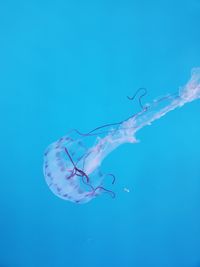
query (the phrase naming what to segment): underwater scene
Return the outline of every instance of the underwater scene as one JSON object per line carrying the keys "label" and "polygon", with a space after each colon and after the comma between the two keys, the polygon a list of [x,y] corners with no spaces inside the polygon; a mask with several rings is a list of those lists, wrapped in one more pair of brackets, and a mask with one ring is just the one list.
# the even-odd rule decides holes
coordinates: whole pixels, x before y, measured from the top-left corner
{"label": "underwater scene", "polygon": [[200,55],[200,0],[182,1],[113,0],[81,1],[26,0],[17,1],[9,0],[0,2],[0,71],[1,149],[0,224],[0,267],[178,267],[200,267]]}

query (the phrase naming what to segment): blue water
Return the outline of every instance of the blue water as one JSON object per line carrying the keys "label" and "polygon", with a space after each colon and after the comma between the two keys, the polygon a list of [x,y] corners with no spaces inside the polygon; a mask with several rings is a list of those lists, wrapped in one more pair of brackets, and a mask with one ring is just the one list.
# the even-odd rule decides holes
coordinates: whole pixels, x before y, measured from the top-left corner
{"label": "blue water", "polygon": [[[143,129],[136,135],[141,142],[135,145],[127,144],[114,151],[104,162],[102,168],[104,172],[113,172],[116,176],[116,184],[113,188],[116,193],[114,201],[109,195],[105,194],[84,205],[77,205],[60,199],[52,194],[45,182],[42,171],[43,153],[47,146],[73,128],[77,128],[82,131],[88,131],[102,124],[119,121],[139,110],[138,102],[129,102],[125,96],[133,94],[139,87],[146,87],[148,91],[147,102],[163,94],[174,92],[189,79],[191,67],[200,66],[200,4],[199,0],[181,1],[135,1],[126,0],[88,1],[2,0],[0,4],[0,69],[1,155],[0,218],[0,267],[109,267],[200,267],[200,166],[199,161],[200,139],[200,123],[199,119],[200,101],[196,101],[168,114],[151,126]],[[130,192],[126,192],[123,188],[128,188]]]}

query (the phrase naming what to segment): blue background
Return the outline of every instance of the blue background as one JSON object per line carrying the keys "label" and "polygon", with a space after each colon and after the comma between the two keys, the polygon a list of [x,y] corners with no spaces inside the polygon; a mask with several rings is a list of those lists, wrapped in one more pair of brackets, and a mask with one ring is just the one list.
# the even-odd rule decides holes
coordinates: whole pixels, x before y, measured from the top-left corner
{"label": "blue background", "polygon": [[[200,147],[199,100],[172,112],[152,125],[141,130],[137,136],[142,142],[135,145],[124,145],[112,153],[103,163],[102,170],[114,173],[118,179],[114,189],[118,196],[114,200],[105,194],[87,204],[77,205],[60,199],[53,195],[47,186],[42,173],[43,153],[47,145],[56,140],[72,128],[77,128],[82,131],[88,131],[102,124],[122,120],[140,109],[138,104],[127,100],[126,95],[132,94],[140,87],[146,87],[148,91],[147,101],[164,94],[174,92],[189,79],[191,68],[200,65],[200,0],[181,1],[105,0],[98,1],[30,0],[22,1],[2,0],[0,4],[0,67],[1,155],[0,218],[0,267],[65,267],[98,267],[103,266],[130,267],[195,267],[200,266],[200,172],[199,153]],[[130,193],[123,191],[124,187],[130,188]]]}

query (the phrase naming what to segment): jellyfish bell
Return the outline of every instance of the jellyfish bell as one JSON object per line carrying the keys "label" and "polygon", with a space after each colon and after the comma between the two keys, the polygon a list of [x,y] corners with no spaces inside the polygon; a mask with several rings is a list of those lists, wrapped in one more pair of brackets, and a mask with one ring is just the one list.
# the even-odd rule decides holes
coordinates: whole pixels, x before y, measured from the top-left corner
{"label": "jellyfish bell", "polygon": [[90,158],[90,154],[91,152],[86,149],[83,142],[88,137],[77,138],[77,134],[75,131],[71,131],[69,134],[61,138],[55,142],[50,145],[46,150],[44,154],[44,165],[43,170],[46,181],[50,189],[54,194],[63,199],[68,200],[72,202],[79,203],[85,203],[105,192],[111,194],[114,198],[114,193],[111,191],[104,188],[103,185],[104,176],[99,170],[97,165],[99,165],[97,159],[94,158],[92,166],[88,167],[86,164]]}

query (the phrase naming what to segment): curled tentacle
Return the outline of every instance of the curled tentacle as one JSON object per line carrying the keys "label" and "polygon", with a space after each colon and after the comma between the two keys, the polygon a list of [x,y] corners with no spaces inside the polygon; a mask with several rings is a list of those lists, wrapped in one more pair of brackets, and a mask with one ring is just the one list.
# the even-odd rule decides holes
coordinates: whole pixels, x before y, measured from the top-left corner
{"label": "curled tentacle", "polygon": [[112,179],[112,184],[114,184],[116,180],[115,174],[114,176],[113,174],[109,173],[110,174],[106,174],[106,176],[110,176],[114,179]]}
{"label": "curled tentacle", "polygon": [[132,97],[127,96],[128,99],[130,100],[134,100],[140,91],[142,91],[144,92],[140,95],[138,97],[139,104],[142,110],[146,109],[145,108],[145,107],[142,103],[142,99],[147,93],[147,89],[142,87],[143,88],[139,88]]}
{"label": "curled tentacle", "polygon": [[96,187],[94,190],[94,194],[98,189],[99,191],[99,189],[104,191],[106,193],[110,194],[112,198],[115,198],[115,193],[112,191],[105,188],[101,186]]}

